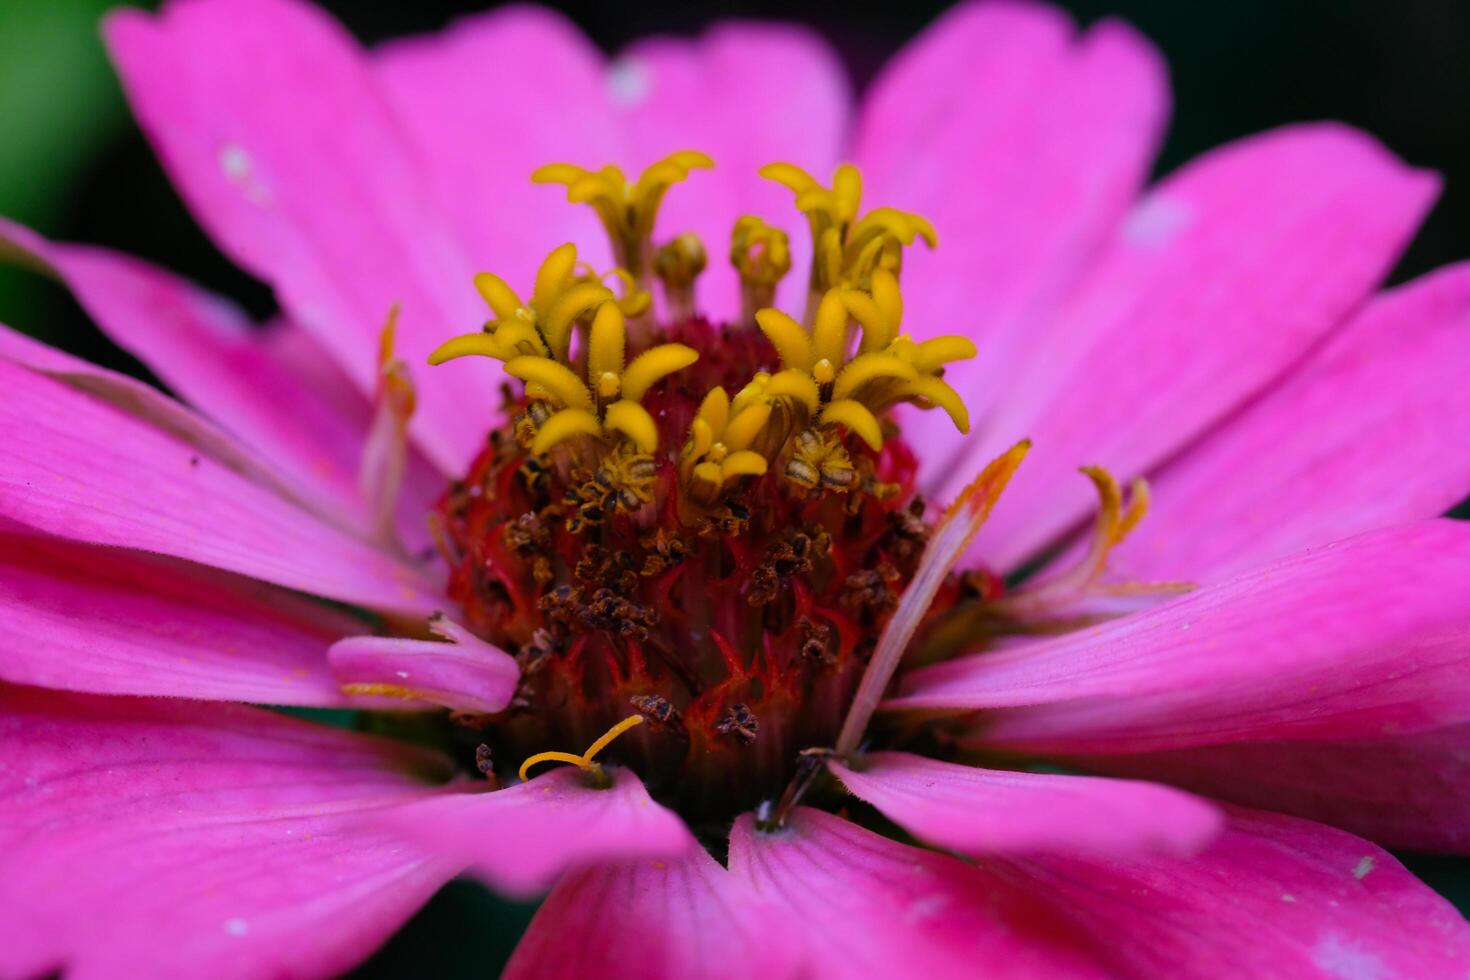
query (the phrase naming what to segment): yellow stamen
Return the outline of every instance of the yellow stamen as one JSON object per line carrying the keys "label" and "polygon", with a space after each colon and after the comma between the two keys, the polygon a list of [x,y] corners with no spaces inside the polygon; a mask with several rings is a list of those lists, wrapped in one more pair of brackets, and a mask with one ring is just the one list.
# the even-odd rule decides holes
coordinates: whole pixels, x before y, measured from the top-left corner
{"label": "yellow stamen", "polygon": [[628,270],[640,284],[646,280],[652,256],[651,236],[657,211],[666,192],[674,184],[685,180],[692,169],[709,169],[715,165],[707,155],[694,151],[680,151],[650,165],[631,186],[618,168],[610,165],[595,172],[570,164],[551,164],[534,170],[531,178],[534,183],[554,183],[566,185],[568,202],[589,204],[594,208],[609,235],[618,265]]}
{"label": "yellow stamen", "polygon": [[794,191],[797,208],[807,216],[813,238],[813,264],[809,281],[813,303],[831,287],[872,288],[873,276],[880,271],[895,272],[901,264],[902,250],[921,239],[932,249],[938,242],[931,223],[918,215],[891,208],[879,208],[861,216],[862,177],[856,168],[847,163],[836,168],[831,189],[822,186],[813,176],[788,163],[773,163],[761,168],[759,174]]}
{"label": "yellow stamen", "polygon": [[595,741],[580,755],[557,751],[549,751],[536,754],[526,759],[520,767],[519,776],[522,781],[527,780],[529,770],[536,765],[545,762],[565,762],[579,767],[585,772],[595,776],[600,776],[604,773],[602,767],[593,761],[594,757],[621,735],[645,721],[643,716],[634,714],[621,720]]}

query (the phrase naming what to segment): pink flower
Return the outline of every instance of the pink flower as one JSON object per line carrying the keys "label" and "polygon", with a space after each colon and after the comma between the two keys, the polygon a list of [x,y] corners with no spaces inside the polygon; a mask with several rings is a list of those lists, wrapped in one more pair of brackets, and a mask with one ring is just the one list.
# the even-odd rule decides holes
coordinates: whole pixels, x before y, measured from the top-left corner
{"label": "pink flower", "polygon": [[[1105,21],[1079,34],[1056,10],[1000,0],[953,9],[882,73],[856,109],[832,53],[801,30],[727,24],[694,41],[650,39],[609,63],[556,15],[515,7],[364,53],[323,15],[289,0],[177,0],[158,16],[124,11],[104,31],[134,110],[206,230],[241,267],[270,283],[283,313],[257,331],[232,306],[139,261],[9,226],[6,248],[64,281],[113,342],[135,355],[183,401],[10,332],[0,333],[0,975],[330,976],[373,950],[449,877],[466,869],[516,895],[552,889],[510,966],[511,976],[1461,976],[1470,970],[1470,928],[1379,846],[1464,853],[1470,847],[1470,529],[1437,518],[1470,488],[1470,266],[1374,293],[1438,189],[1367,136],[1337,125],[1292,126],[1221,149],[1143,187],[1168,110],[1158,54],[1129,27]],[[445,750],[320,725],[232,702],[414,712]],[[636,188],[606,173],[554,166],[538,174],[596,209],[572,207],[526,178],[544,164],[664,161]],[[815,232],[786,239],[793,189]],[[902,209],[861,214],[848,158],[861,168],[865,200]],[[1001,576],[1054,554],[1043,570],[1009,589]]]}

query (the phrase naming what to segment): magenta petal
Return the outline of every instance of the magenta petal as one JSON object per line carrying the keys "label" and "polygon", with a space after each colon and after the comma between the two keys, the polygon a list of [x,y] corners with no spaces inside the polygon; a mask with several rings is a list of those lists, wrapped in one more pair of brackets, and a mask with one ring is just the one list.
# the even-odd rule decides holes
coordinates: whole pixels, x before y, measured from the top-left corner
{"label": "magenta petal", "polygon": [[1398,736],[1391,733],[1357,739],[1282,739],[1201,746],[1174,750],[1075,758],[1078,766],[1164,781],[1233,802],[1294,814],[1342,828],[1387,847],[1443,853],[1470,853],[1470,723]]}
{"label": "magenta petal", "polygon": [[1207,802],[1177,790],[1145,782],[1093,777],[995,770],[943,762],[901,752],[881,752],[863,756],[856,767],[831,760],[829,766],[850,791],[929,844],[979,857],[997,853],[1079,853],[1122,854],[1157,852],[1188,855],[1197,851],[1213,838],[1223,823],[1218,809]]}
{"label": "magenta petal", "polygon": [[1068,916],[1071,935],[1096,945],[1107,976],[1209,979],[1224,977],[1322,978],[1443,978],[1464,976],[1470,967],[1470,927],[1454,908],[1377,847],[1344,833],[1292,818],[1250,811],[1232,811],[1230,826],[1209,851],[1194,858],[1105,862],[1063,858],[1019,862],[998,872]]}
{"label": "magenta petal", "polygon": [[[1013,385],[1001,394],[998,413],[970,448],[971,459],[986,459],[1024,435],[1035,439],[1035,449],[992,521],[981,557],[991,566],[1007,569],[1086,516],[1096,501],[1089,482],[1075,472],[1079,465],[1104,465],[1121,479],[1132,478],[1180,451],[1294,364],[1356,307],[1390,267],[1437,193],[1435,176],[1409,168],[1367,135],[1333,124],[1280,129],[1211,152],[1164,181],[1138,204],[1087,281],[1063,307],[1039,344],[1046,354],[1022,365],[1003,365]],[[971,468],[958,466],[952,484]]]}
{"label": "magenta petal", "polygon": [[986,740],[1016,748],[1090,754],[1140,751],[1273,738],[1354,738],[1425,731],[1470,721],[1470,607],[1465,603],[1464,584],[1470,577],[1470,524],[1440,520],[1367,534],[1305,553],[1109,624],[1009,651],[982,654],[915,671],[889,707],[967,710],[1012,708],[986,713]]}
{"label": "magenta petal", "polygon": [[124,374],[95,365],[40,342],[0,324],[0,359],[29,369],[112,405],[115,409],[173,437],[224,466],[283,497],[309,508],[313,504],[288,480],[282,479],[274,464],[207,419],[152,386]]}
{"label": "magenta petal", "polygon": [[798,807],[782,831],[759,833],[748,815],[738,820],[731,834],[729,869],[789,915],[809,943],[818,976],[836,978],[910,977],[970,979],[982,965],[985,977],[1010,978],[1099,975],[1072,936],[1064,917],[988,872],[952,858],[894,842],[825,812]]}
{"label": "magenta petal", "polygon": [[514,694],[520,673],[514,657],[487,643],[462,644],[383,637],[362,636],[340,640],[328,652],[328,659],[339,681],[350,690],[360,685],[365,693],[383,693],[372,689],[389,688],[406,697],[465,712],[491,714],[505,709]]}
{"label": "magenta petal", "polygon": [[[771,218],[791,214],[791,191],[756,176],[760,167],[781,160],[807,169],[826,183],[842,154],[851,110],[846,75],[834,52],[820,36],[790,24],[720,23],[693,41],[663,36],[639,41],[621,54],[609,69],[608,82],[612,105],[622,114],[631,162],[640,168],[673,151],[694,148],[710,153],[717,165],[713,171],[697,171],[689,179],[689,187],[671,189],[660,211],[656,235],[660,242],[686,230],[698,233],[710,256],[710,270],[698,282],[698,307],[715,321],[735,318],[740,310],[738,279],[724,259],[735,221],[745,213]],[[800,309],[804,300],[811,243],[803,228],[791,228],[792,271],[779,294],[784,308]]]}
{"label": "magenta petal", "polygon": [[790,923],[780,918],[775,908],[757,898],[749,887],[696,846],[685,856],[668,859],[632,861],[569,873],[561,879],[538,911],[505,971],[506,980],[559,980],[566,977],[641,980],[717,980],[733,974],[771,980],[797,976],[802,952]]}
{"label": "magenta petal", "polygon": [[426,791],[408,770],[440,770],[445,762],[436,755],[247,708],[189,702],[90,697],[0,686],[0,742],[6,747],[0,779],[0,975],[25,978],[60,971],[79,980],[117,976],[306,977],[336,975],[370,953],[452,873],[454,868],[361,827],[364,812]]}
{"label": "magenta petal", "polygon": [[[1169,111],[1168,81],[1162,59],[1146,38],[1120,22],[1104,21],[1079,34],[1063,12],[1040,3],[966,3],[955,7],[898,54],[877,78],[862,110],[855,153],[872,202],[914,210],[934,221],[941,241],[938,250],[910,249],[904,260],[905,323],[918,335],[964,330],[979,344],[980,358],[948,366],[945,378],[964,394],[974,420],[988,415],[1008,375],[1037,355],[1047,333],[1037,328],[1096,259],[1101,246],[1145,181]],[[903,429],[923,449],[924,485],[938,484],[969,443],[941,412],[907,412]]]}
{"label": "magenta petal", "polygon": [[1045,753],[1084,768],[1173,782],[1214,796],[1294,812],[1349,828],[1387,844],[1459,851],[1470,847],[1470,771],[1465,767],[1470,747],[1470,622],[1462,588],[1470,573],[1470,525],[1434,521],[1368,534],[1306,553],[1106,626],[1009,652],[984,654],[915,672],[890,707],[967,711],[988,707],[970,736],[977,745]]}
{"label": "magenta petal", "polygon": [[393,40],[373,55],[372,67],[385,94],[418,147],[442,212],[453,217],[477,267],[494,271],[519,291],[529,289],[538,265],[552,249],[572,240],[582,256],[600,270],[612,264],[605,234],[591,209],[569,205],[555,188],[531,186],[530,173],[545,163],[563,161],[594,168],[609,163],[625,164],[621,125],[607,104],[606,58],[575,26],[554,11],[528,6],[512,6],[461,19],[440,33]]}
{"label": "magenta petal", "polygon": [[0,677],[19,683],[80,691],[323,706],[347,702],[324,659],[329,643],[362,627],[355,619],[277,588],[169,559],[81,545],[54,538],[0,532]]}
{"label": "magenta petal", "polygon": [[1119,580],[1218,580],[1298,550],[1375,528],[1439,516],[1470,492],[1470,457],[1449,447],[1470,445],[1470,387],[1464,380],[1470,361],[1470,265],[1447,268],[1376,298],[1300,370],[1153,478],[1153,506],[1139,530],[1109,558],[1111,574]]}
{"label": "magenta petal", "polygon": [[61,537],[170,555],[344,601],[393,610],[427,612],[434,607],[433,587],[417,570],[324,523],[188,445],[60,383],[0,359],[0,381],[8,395],[0,401],[0,438],[8,450],[0,455],[0,516]]}
{"label": "magenta petal", "polygon": [[529,895],[548,888],[563,871],[631,858],[672,858],[685,854],[696,845],[679,817],[652,800],[635,774],[625,769],[611,770],[614,784],[608,789],[593,788],[580,770],[566,767],[494,792],[435,797],[383,812],[381,823],[416,843],[463,862],[494,887],[512,894]]}
{"label": "magenta petal", "polygon": [[377,335],[392,305],[399,302],[398,351],[418,381],[419,399],[412,430],[425,453],[446,472],[458,472],[483,441],[485,425],[494,415],[495,374],[489,365],[466,364],[430,375],[424,359],[442,340],[485,319],[485,311],[469,282],[474,271],[433,199],[417,155],[410,150],[360,51],[344,32],[310,4],[288,0],[208,0],[168,5],[160,17],[123,9],[106,20],[105,37],[139,122],[198,220],[243,268],[272,284],[287,316],[312,332],[365,393],[376,384]]}
{"label": "magenta petal", "polygon": [[101,249],[50,243],[21,227],[0,220],[0,241],[45,264],[61,277],[109,338],[145,363],[173,391],[259,451],[288,476],[295,491],[323,511],[349,517],[359,508],[355,464],[367,431],[368,403],[359,394],[356,414],[345,418],[327,394],[287,370],[248,319],[230,304],[141,261]]}

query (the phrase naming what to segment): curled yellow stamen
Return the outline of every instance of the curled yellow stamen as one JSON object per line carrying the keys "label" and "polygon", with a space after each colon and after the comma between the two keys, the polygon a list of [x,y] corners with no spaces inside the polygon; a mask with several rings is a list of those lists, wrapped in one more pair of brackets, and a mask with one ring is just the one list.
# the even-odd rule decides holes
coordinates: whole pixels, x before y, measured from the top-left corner
{"label": "curled yellow stamen", "polygon": [[[768,397],[785,399],[790,407],[804,411],[806,419],[818,428],[841,426],[878,451],[883,446],[879,414],[898,402],[945,410],[961,433],[969,431],[969,416],[961,398],[940,376],[946,364],[975,356],[974,343],[961,336],[942,336],[920,344],[899,333],[903,304],[894,274],[880,269],[871,275],[871,291],[846,288],[828,290],[816,304],[810,330],[782,311],[770,308],[758,310],[754,317],[785,367],[763,388]],[[808,443],[822,448],[799,456],[796,468],[786,471],[802,484],[814,484],[815,461],[837,459],[826,439]],[[853,325],[861,332],[856,355],[851,355]]]}
{"label": "curled yellow stamen", "polygon": [[580,755],[559,751],[545,751],[529,757],[522,763],[519,772],[519,777],[524,783],[531,768],[543,762],[563,762],[574,765],[593,776],[600,777],[605,773],[602,767],[593,761],[594,757],[625,732],[644,722],[643,716],[634,714],[621,720],[595,741]]}
{"label": "curled yellow stamen", "polygon": [[922,239],[930,249],[937,245],[937,236],[931,224],[919,215],[885,207],[860,215],[862,179],[857,169],[848,163],[837,167],[831,187],[825,187],[803,169],[787,163],[773,163],[761,168],[759,174],[794,191],[796,207],[808,217],[814,248],[810,281],[810,301],[813,305],[829,288],[871,289],[873,273],[882,270],[896,274],[901,264],[902,250]]}
{"label": "curled yellow stamen", "polygon": [[566,185],[568,202],[589,204],[595,210],[608,233],[618,265],[628,270],[640,284],[646,280],[652,257],[651,237],[658,208],[670,186],[686,179],[691,170],[713,168],[714,162],[702,152],[685,150],[672,154],[646,168],[635,183],[630,183],[616,166],[607,165],[596,171],[565,163],[545,165],[532,173],[534,183],[553,183]]}

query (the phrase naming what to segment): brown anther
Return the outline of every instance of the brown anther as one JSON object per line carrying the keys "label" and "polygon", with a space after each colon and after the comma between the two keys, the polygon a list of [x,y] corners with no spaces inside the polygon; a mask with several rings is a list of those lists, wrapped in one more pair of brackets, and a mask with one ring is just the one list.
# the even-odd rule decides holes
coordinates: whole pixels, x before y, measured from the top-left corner
{"label": "brown anther", "polygon": [[807,429],[797,433],[793,452],[785,467],[785,476],[808,491],[820,486],[835,492],[845,492],[853,487],[856,479],[851,458],[839,440],[832,435]]}
{"label": "brown anther", "polygon": [[831,626],[817,622],[807,617],[802,617],[798,622],[802,639],[799,654],[802,659],[808,663],[820,666],[829,666],[837,663],[837,658],[832,649],[832,642],[835,632]]}
{"label": "brown anther", "polygon": [[661,728],[680,732],[684,731],[682,716],[669,700],[659,695],[637,695],[630,697],[629,702],[637,712],[650,722]]}
{"label": "brown anther", "polygon": [[484,776],[493,788],[499,789],[499,781],[494,770],[491,748],[488,744],[481,743],[477,747],[475,753],[475,762],[477,770]]}
{"label": "brown anther", "polygon": [[681,535],[659,527],[640,537],[639,544],[647,551],[639,575],[646,577],[657,575],[682,563],[687,553],[687,546]]}
{"label": "brown anther", "polygon": [[718,732],[745,744],[754,742],[758,734],[758,720],[745,703],[737,703],[730,708],[716,726]]}
{"label": "brown anther", "polygon": [[854,608],[885,611],[897,605],[898,595],[894,585],[901,577],[899,571],[891,564],[884,562],[874,569],[866,570],[849,575],[845,581],[847,591],[842,601]]}

